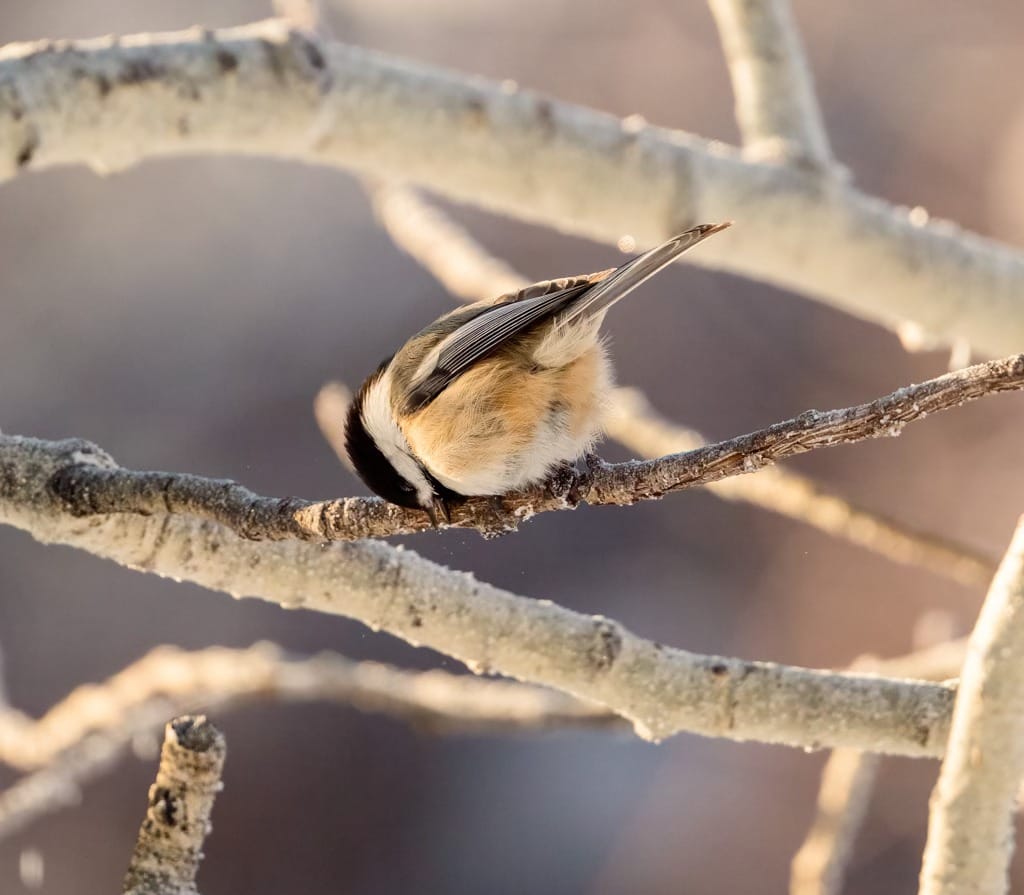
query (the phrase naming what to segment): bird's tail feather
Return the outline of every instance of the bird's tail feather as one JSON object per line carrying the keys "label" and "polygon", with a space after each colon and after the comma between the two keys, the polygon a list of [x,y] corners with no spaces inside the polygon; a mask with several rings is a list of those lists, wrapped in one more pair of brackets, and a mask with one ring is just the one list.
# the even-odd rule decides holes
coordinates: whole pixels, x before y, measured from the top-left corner
{"label": "bird's tail feather", "polygon": [[587,290],[578,301],[569,306],[560,322],[569,323],[582,317],[591,317],[604,311],[660,271],[683,253],[708,237],[729,227],[732,221],[714,224],[703,224],[689,229],[658,246],[620,266],[591,289]]}

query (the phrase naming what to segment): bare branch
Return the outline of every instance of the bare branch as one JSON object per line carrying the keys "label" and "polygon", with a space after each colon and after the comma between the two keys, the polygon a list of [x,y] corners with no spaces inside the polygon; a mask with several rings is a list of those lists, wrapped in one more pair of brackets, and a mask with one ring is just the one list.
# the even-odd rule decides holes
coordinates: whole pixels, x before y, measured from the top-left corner
{"label": "bare branch", "polygon": [[754,160],[793,161],[824,169],[833,163],[808,64],[804,54],[788,0],[710,0],[709,5],[717,23],[733,87],[736,114],[747,156]]}
{"label": "bare branch", "polygon": [[152,719],[154,705],[162,717],[191,710],[222,711],[244,699],[327,700],[348,704],[363,711],[381,713],[433,729],[484,731],[540,730],[573,726],[623,728],[622,719],[599,707],[555,691],[503,681],[486,680],[439,671],[411,672],[372,662],[354,662],[331,652],[308,658],[287,658],[279,647],[263,642],[248,649],[212,648],[191,652],[160,646],[103,683],[80,686],[37,721],[25,719],[13,726],[0,717],[0,761],[24,769],[41,768],[90,735],[103,734],[124,745],[144,730],[136,719]]}
{"label": "bare branch", "polygon": [[322,387],[314,399],[314,416],[323,436],[342,464],[350,471],[354,471],[345,446],[345,419],[347,410],[352,398],[352,392],[341,382],[329,382]]}
{"label": "bare branch", "polygon": [[21,778],[0,794],[0,840],[19,831],[42,815],[76,804],[81,800],[81,786],[116,766],[131,738],[159,727],[167,716],[166,707],[158,701],[146,704],[123,720],[121,731],[125,734],[125,739],[105,733],[90,734],[64,751],[51,764]]}
{"label": "bare branch", "polygon": [[1013,815],[1024,769],[1024,522],[1022,518],[990,589],[969,642],[954,712],[948,748],[931,801],[928,836],[921,874],[920,895],[948,895],[972,893],[995,895],[1008,891],[1008,870],[1014,844]]}
{"label": "bare branch", "polygon": [[[907,527],[852,504],[803,477],[784,469],[768,468],[753,476],[728,479],[710,486],[711,493],[728,500],[746,501],[805,523],[827,533],[878,552],[897,562],[915,564],[972,586],[987,585],[995,571],[996,561],[960,545]],[[397,246],[409,254],[460,300],[474,301],[527,286],[530,281],[483,248],[467,231],[408,187],[393,185],[370,185],[368,189],[379,220]],[[696,431],[673,424],[658,416],[640,390],[623,388],[616,390],[606,434],[647,459],[702,448],[707,441]],[[341,430],[350,395],[342,385],[333,383],[323,388],[316,401],[316,415],[324,436],[347,465]]]}
{"label": "bare branch", "polygon": [[377,219],[395,243],[429,271],[451,294],[463,301],[472,302],[518,290],[532,282],[501,259],[487,252],[461,227],[410,189],[395,183],[369,183],[367,187]]}
{"label": "bare branch", "polygon": [[[555,494],[547,485],[497,498],[472,498],[453,508],[451,526],[478,529],[486,535],[513,531],[521,521],[541,512],[575,508],[581,501],[593,505],[626,505],[758,470],[774,462],[812,450],[899,434],[907,423],[994,393],[1024,388],[1024,354],[975,366],[899,390],[868,403],[831,411],[807,411],[796,418],[715,444],[653,460],[610,464],[592,462],[585,471],[564,475]],[[57,468],[48,488],[68,513],[81,517],[109,513],[183,513],[215,521],[250,539],[350,540],[410,533],[433,528],[423,511],[404,509],[374,498],[348,498],[319,502],[296,498],[265,498],[236,483],[180,473],[130,471],[93,458],[103,453],[93,446],[67,442],[49,448],[69,457],[80,450],[86,459]],[[0,446],[21,443],[9,436],[0,436]]]}
{"label": "bare branch", "polygon": [[880,756],[851,749],[837,749],[832,752],[823,770],[815,818],[804,842],[794,857],[791,867],[790,895],[839,895],[842,889],[843,875],[857,834],[865,816],[880,762]]}
{"label": "bare branch", "polygon": [[[838,895],[842,891],[845,871],[852,853],[854,842],[865,818],[880,762],[879,756],[850,749],[836,749],[831,753],[823,771],[815,816],[804,842],[794,857],[791,867],[790,895]],[[952,678],[958,674],[966,651],[966,639],[942,642],[898,658],[880,661],[873,657],[864,657],[853,664],[853,668],[916,678],[938,680]]]}
{"label": "bare branch", "polygon": [[370,662],[356,663],[332,653],[304,659],[287,659],[275,645],[263,643],[241,651],[220,647],[191,652],[161,646],[101,684],[80,687],[36,721],[13,711],[18,719],[0,718],[0,761],[23,769],[40,768],[0,793],[0,840],[18,831],[42,815],[79,802],[81,786],[115,766],[126,747],[161,724],[167,716],[198,709],[223,712],[243,701],[268,699],[337,701],[366,712],[379,712],[432,731],[511,732],[574,728],[625,730],[629,727],[621,717],[557,691],[436,671],[413,673]]}
{"label": "bare branch", "polygon": [[546,685],[602,705],[630,720],[640,736],[657,741],[682,730],[740,740],[754,739],[809,748],[841,746],[919,756],[936,756],[943,751],[953,693],[951,686],[802,669],[795,667],[694,654],[641,639],[610,619],[580,615],[548,601],[522,598],[375,540],[324,545],[295,540],[252,542],[213,522],[168,513],[73,516],[50,488],[57,470],[90,462],[114,469],[113,461],[85,442],[51,442],[5,437],[0,438],[0,521],[27,531],[42,542],[70,544],[125,565],[241,596],[254,596],[286,606],[346,616],[462,661],[478,672],[494,672],[526,682]]}
{"label": "bare branch", "polygon": [[235,29],[190,31],[89,41],[11,45],[0,51],[0,179],[22,170],[75,162],[110,171],[156,155],[209,152],[271,155],[354,169],[371,176],[412,181],[457,200],[612,243],[629,233],[640,247],[656,243],[699,220],[736,219],[741,225],[692,257],[694,261],[786,287],[894,328],[909,318],[947,342],[962,336],[979,350],[998,356],[1024,345],[1024,255],[944,223],[877,200],[798,167],[751,163],[721,144],[554,101],[546,97],[312,37],[278,19]]}
{"label": "bare branch", "polygon": [[203,843],[210,830],[210,818],[214,801],[222,786],[221,779],[226,751],[224,736],[204,717],[183,716],[167,724],[156,781],[150,789],[148,813],[142,824],[122,890],[128,895],[196,895],[195,879],[201,859]]}
{"label": "bare branch", "polygon": [[[896,562],[914,565],[971,586],[985,586],[991,579],[997,565],[995,560],[962,544],[929,533],[916,531],[903,524],[861,507],[829,491],[806,477],[781,467],[768,467],[753,475],[724,479],[708,486],[711,493],[726,500],[747,502],[811,526],[821,531],[874,551]],[[706,443],[699,432],[672,423],[659,416],[641,393],[633,389],[617,389],[607,434],[641,456],[652,458],[671,453],[697,450]]]}

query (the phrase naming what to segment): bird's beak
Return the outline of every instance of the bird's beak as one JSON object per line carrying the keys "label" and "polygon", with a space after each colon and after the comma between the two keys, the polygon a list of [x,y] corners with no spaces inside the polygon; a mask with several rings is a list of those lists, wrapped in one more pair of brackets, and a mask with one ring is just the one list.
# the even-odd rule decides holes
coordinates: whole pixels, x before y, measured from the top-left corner
{"label": "bird's beak", "polygon": [[450,509],[442,496],[434,495],[430,505],[425,508],[433,526],[438,529],[442,523],[446,525],[451,523]]}

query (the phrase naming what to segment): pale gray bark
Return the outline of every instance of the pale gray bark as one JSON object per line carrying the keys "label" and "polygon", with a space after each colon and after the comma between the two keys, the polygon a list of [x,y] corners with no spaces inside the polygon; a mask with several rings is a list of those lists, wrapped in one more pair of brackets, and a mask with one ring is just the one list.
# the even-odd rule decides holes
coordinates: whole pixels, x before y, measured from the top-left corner
{"label": "pale gray bark", "polygon": [[709,5],[717,23],[733,87],[736,118],[742,135],[747,158],[769,161],[793,161],[826,170],[832,163],[828,140],[815,95],[811,73],[804,54],[788,0],[710,0]]}
{"label": "pale gray bark", "polygon": [[72,515],[51,490],[55,473],[70,464],[98,464],[117,476],[114,461],[84,442],[52,442],[4,437],[0,443],[0,521],[24,529],[43,542],[73,545],[125,565],[228,592],[237,597],[254,596],[286,606],[349,616],[418,645],[428,646],[460,660],[477,672],[493,672],[528,682],[547,685],[604,706],[630,720],[639,734],[655,741],[684,730],[710,736],[781,743],[808,748],[852,746],[863,750],[936,757],[943,751],[953,693],[951,686],[822,671],[695,654],[639,638],[610,619],[579,615],[546,600],[525,599],[427,561],[413,553],[373,541],[315,544],[297,540],[255,542],[243,539],[215,522],[172,513]]}
{"label": "pale gray bark", "polygon": [[224,736],[204,717],[183,716],[167,724],[156,780],[149,790],[149,804],[125,878],[123,892],[127,895],[196,895],[195,879],[202,856],[202,846],[211,829],[210,818],[214,801],[222,786],[221,779],[226,752]]}
{"label": "pale gray bark", "polygon": [[947,342],[962,337],[989,354],[1006,354],[1024,344],[1024,256],[1004,246],[872,197],[799,166],[752,163],[733,149],[686,134],[627,121],[523,91],[313,37],[276,19],[236,29],[191,31],[88,41],[13,45],[0,50],[0,177],[55,164],[84,163],[109,171],[158,155],[214,152],[269,155],[349,168],[366,174],[410,180],[455,199],[610,243],[629,233],[640,247],[655,243],[699,221],[735,219],[737,226],[691,259],[791,289],[894,328],[911,319]]}
{"label": "pale gray bark", "polygon": [[[589,457],[585,471],[567,470],[555,480],[496,498],[474,498],[452,505],[451,525],[476,529],[487,535],[511,532],[524,520],[542,511],[573,509],[582,502],[592,505],[626,505],[758,470],[783,459],[814,450],[872,438],[898,436],[906,424],[994,393],[1024,388],[1024,354],[964,369],[902,389],[865,404],[824,412],[814,410],[754,432],[685,452],[650,460],[608,464]],[[55,471],[48,487],[67,512],[79,516],[113,512],[156,513],[165,511],[192,514],[224,524],[243,537],[257,539],[349,540],[425,531],[434,526],[424,511],[399,507],[374,498],[350,498],[317,502],[296,498],[264,498],[231,481],[207,479],[194,475],[112,469],[91,459],[81,463],[67,462]],[[78,449],[93,457],[99,449],[85,443],[66,442],[63,448],[51,447],[69,457]],[[0,435],[0,449],[26,443]]]}
{"label": "pale gray bark", "polygon": [[1014,846],[1014,818],[1024,766],[1024,521],[1023,517],[987,596],[969,641],[954,711],[948,749],[932,798],[927,842],[921,874],[920,895],[998,895],[1009,890],[1009,865]]}

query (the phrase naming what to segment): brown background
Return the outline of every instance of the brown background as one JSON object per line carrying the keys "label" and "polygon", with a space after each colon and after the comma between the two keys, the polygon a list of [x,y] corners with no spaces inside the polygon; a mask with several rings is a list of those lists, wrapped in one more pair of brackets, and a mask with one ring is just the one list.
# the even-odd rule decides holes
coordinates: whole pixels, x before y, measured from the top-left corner
{"label": "brown background", "polygon": [[[93,438],[127,466],[233,477],[264,493],[324,497],[363,492],[323,445],[309,411],[313,394],[328,377],[355,383],[411,331],[449,306],[445,292],[380,233],[355,182],[336,171],[263,160],[224,158],[151,162],[104,180],[80,168],[26,175],[0,188],[0,425],[6,433]],[[231,746],[225,785],[201,878],[203,891],[254,895],[429,892],[658,893],[779,892],[809,819],[823,756],[680,736],[659,747],[601,734],[435,738],[337,707],[262,705],[220,717]],[[968,628],[982,595],[759,512],[690,493],[629,509],[597,509],[538,517],[518,535],[488,542],[463,532],[414,539],[416,550],[515,591],[618,618],[635,631],[687,649],[819,666],[840,666],[864,651],[893,655],[909,648],[914,621],[929,607],[952,610],[960,630]],[[796,4],[836,152],[864,188],[1011,242],[1024,238],[1021,182],[1024,7],[1010,3]],[[660,277],[609,323],[622,382],[642,386],[667,415],[721,438],[800,412],[858,402],[943,371],[945,354],[906,355],[891,333],[762,285],[682,267]],[[550,92],[562,98],[735,142],[729,84],[709,14],[702,2],[533,0],[504,4],[429,0],[337,0],[330,23],[345,40]],[[139,575],[64,548],[45,548],[6,528],[0,531],[0,637],[15,704],[38,714],[79,682],[104,678],[157,643],[246,645],[266,637],[302,653],[323,648],[420,667],[454,664],[346,621],[277,609]],[[899,438],[817,453],[791,464],[870,507],[999,553],[1024,505],[1019,456],[1024,399],[1011,394],[913,425]],[[46,857],[46,893],[117,892],[154,768],[129,758],[117,772],[88,788],[81,806],[45,819],[0,845],[0,891],[17,893],[20,849],[38,846]],[[0,41],[242,23],[269,13],[261,2],[95,0],[0,5]],[[853,861],[847,891],[892,895],[914,889],[935,763],[889,760]],[[601,269],[618,259],[613,249],[457,208],[482,241],[537,278]]]}

